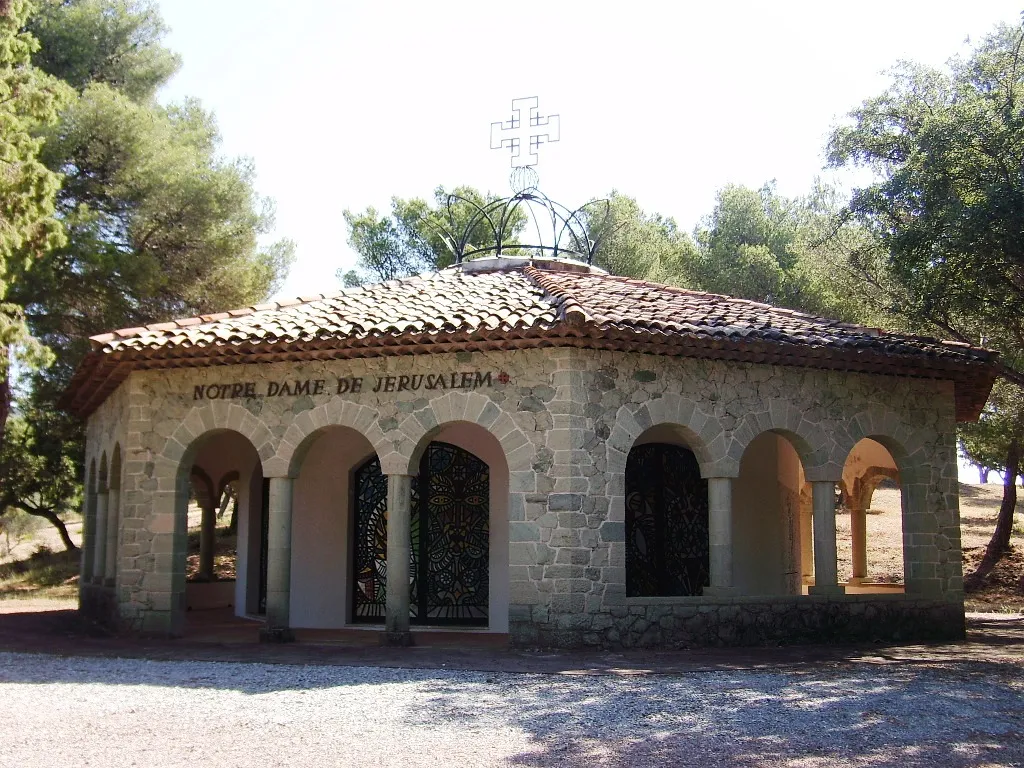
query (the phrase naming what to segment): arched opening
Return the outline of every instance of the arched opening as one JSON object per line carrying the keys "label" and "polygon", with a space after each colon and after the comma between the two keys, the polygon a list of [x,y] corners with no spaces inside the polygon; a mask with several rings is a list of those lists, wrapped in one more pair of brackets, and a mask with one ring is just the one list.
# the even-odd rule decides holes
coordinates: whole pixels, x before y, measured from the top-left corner
{"label": "arched opening", "polygon": [[648,430],[637,439],[627,457],[625,476],[626,586],[628,597],[683,596],[699,596],[710,583],[709,499],[707,481],[702,478],[699,464],[680,427],[661,425]]}
{"label": "arched opening", "polygon": [[[224,613],[241,616],[261,613],[261,604],[265,594],[266,509],[262,468],[257,451],[245,436],[230,430],[215,430],[200,436],[187,449],[180,465],[175,504],[174,571],[183,575],[184,605],[193,620]],[[225,487],[231,483],[237,490],[237,515],[233,528],[229,520],[218,514]]]}
{"label": "arched opening", "polygon": [[109,518],[109,476],[107,455],[104,451],[100,460],[97,482],[97,489],[95,507],[95,524],[92,551],[92,566],[90,577],[93,583],[98,584],[103,583],[106,560],[107,534]]}
{"label": "arched opening", "polygon": [[106,559],[104,570],[104,584],[113,587],[116,583],[117,567],[119,551],[121,516],[121,491],[122,459],[120,443],[115,445],[112,455],[109,476],[109,491],[107,505],[107,526]]}
{"label": "arched opening", "polygon": [[[488,465],[469,451],[452,444],[434,440],[427,445],[419,464],[419,471],[413,484],[410,517],[410,620],[411,624],[487,626],[490,610],[490,471]],[[356,483],[353,588],[353,622],[383,622],[386,604],[387,562],[386,553],[387,479],[381,472],[379,461],[375,455],[356,470]]]}
{"label": "arched opening", "polygon": [[[499,441],[482,427],[466,422],[453,422],[436,429],[422,439],[412,461],[416,471],[411,490],[410,529],[410,624],[485,627],[492,632],[508,632],[508,512],[509,478],[507,461]],[[359,466],[354,473],[352,581],[352,620],[357,623],[382,623],[384,615],[387,575],[387,480],[375,455]]]}
{"label": "arched opening", "polygon": [[373,446],[361,433],[348,427],[331,426],[310,434],[298,448],[292,463],[297,471],[293,489],[290,618],[292,627],[311,628],[339,628],[345,626],[351,613],[351,566],[353,525],[351,500],[356,492],[353,484],[355,468],[369,458],[375,458]]}
{"label": "arched opening", "polygon": [[741,459],[739,474],[734,482],[733,499],[733,545],[734,585],[739,595],[799,595],[813,579],[812,501],[810,485],[806,483],[802,461],[789,436],[782,433],[764,432],[749,443]]}
{"label": "arched opening", "polygon": [[839,579],[847,583],[847,593],[899,591],[904,583],[903,500],[898,466],[891,452],[877,439],[865,438],[855,444],[846,458],[841,485],[841,512],[837,519],[837,546]]}
{"label": "arched opening", "polygon": [[95,458],[90,461],[87,478],[83,512],[80,580],[79,578],[80,590],[86,584],[90,582],[93,571],[95,555],[94,549],[95,542],[97,496],[97,473]]}

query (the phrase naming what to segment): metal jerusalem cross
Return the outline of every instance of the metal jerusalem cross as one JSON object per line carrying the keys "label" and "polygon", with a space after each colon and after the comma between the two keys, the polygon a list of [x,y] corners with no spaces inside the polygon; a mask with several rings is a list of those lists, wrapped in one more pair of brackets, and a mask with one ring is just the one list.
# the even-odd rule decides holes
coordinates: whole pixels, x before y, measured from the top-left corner
{"label": "metal jerusalem cross", "polygon": [[537,150],[542,143],[559,141],[560,124],[558,114],[542,117],[538,114],[538,97],[518,98],[512,101],[512,120],[505,122],[497,122],[491,123],[490,149],[511,148],[511,164],[512,168],[534,166],[538,161]]}

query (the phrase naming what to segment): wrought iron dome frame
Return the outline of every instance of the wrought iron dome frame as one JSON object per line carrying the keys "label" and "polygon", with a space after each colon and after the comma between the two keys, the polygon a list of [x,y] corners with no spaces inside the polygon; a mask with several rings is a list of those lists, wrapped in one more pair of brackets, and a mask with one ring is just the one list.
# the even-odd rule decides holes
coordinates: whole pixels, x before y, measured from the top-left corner
{"label": "wrought iron dome frame", "polygon": [[[571,209],[553,200],[533,185],[511,195],[482,204],[456,193],[449,193],[444,206],[445,225],[439,226],[428,219],[423,219],[439,236],[453,256],[453,263],[457,265],[483,254],[522,256],[524,252],[557,258],[571,258],[592,265],[606,233],[606,225],[611,217],[611,203],[605,198],[592,200],[576,209]],[[522,210],[526,212],[528,222],[532,220],[536,242],[520,242],[512,232],[512,224],[516,213]],[[493,244],[478,247],[469,242],[471,234],[482,221],[486,223],[493,237]],[[596,206],[603,215],[596,230],[600,233],[596,239],[591,239],[584,217]],[[457,223],[456,208],[464,203],[475,211],[461,228]],[[551,240],[545,244],[542,229],[546,230],[549,221]]]}

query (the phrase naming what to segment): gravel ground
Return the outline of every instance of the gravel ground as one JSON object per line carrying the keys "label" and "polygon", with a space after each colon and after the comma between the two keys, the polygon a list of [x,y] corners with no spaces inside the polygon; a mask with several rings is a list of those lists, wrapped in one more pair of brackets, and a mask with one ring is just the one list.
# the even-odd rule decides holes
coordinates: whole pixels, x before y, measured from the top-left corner
{"label": "gravel ground", "polygon": [[706,672],[669,676],[584,676],[86,658],[0,653],[0,765],[7,766],[309,766],[673,765],[726,766],[1024,766],[1024,673],[1019,666],[974,663],[947,665],[832,665],[796,672]]}

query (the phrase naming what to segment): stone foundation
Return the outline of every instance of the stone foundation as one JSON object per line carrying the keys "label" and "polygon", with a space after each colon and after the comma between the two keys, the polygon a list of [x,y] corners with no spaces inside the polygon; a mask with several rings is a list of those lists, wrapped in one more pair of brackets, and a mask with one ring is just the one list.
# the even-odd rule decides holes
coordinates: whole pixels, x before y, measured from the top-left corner
{"label": "stone foundation", "polygon": [[562,614],[545,623],[512,621],[511,639],[514,646],[567,647],[648,647],[675,648],[866,642],[928,642],[964,640],[966,630],[962,603],[910,598],[900,595],[868,595],[837,598],[818,596],[735,598],[725,600],[634,598],[615,615]]}

